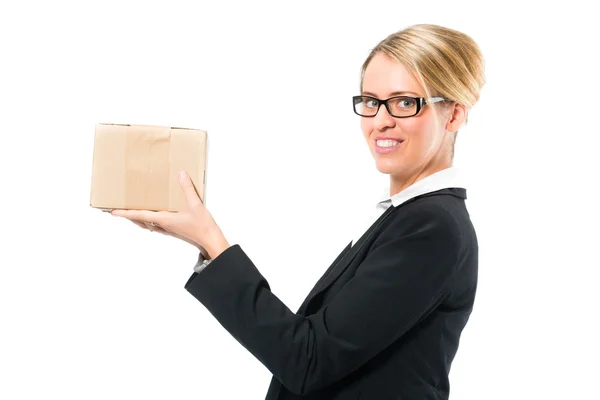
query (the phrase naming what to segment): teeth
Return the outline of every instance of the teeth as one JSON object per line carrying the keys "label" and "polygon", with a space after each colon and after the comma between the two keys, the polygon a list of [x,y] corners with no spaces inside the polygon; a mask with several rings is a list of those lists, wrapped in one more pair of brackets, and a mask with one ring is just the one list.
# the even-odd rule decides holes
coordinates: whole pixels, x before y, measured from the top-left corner
{"label": "teeth", "polygon": [[399,141],[391,140],[377,140],[376,142],[377,146],[382,147],[392,147],[397,145],[401,143]]}

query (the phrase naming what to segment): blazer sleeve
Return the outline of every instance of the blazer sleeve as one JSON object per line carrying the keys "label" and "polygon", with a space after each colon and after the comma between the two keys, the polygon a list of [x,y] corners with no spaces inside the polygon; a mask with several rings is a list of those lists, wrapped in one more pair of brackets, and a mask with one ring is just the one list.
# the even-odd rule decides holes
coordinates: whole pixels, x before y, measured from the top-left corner
{"label": "blazer sleeve", "polygon": [[302,395],[324,388],[354,371],[399,338],[438,305],[449,292],[457,267],[460,250],[460,231],[453,216],[440,207],[411,211],[411,218],[398,218],[381,234],[353,277],[324,308],[315,314],[307,316],[296,315],[271,291],[268,283],[238,244],[232,245],[217,257],[200,274],[193,274],[185,285],[186,290],[199,300],[229,333],[250,352],[291,392]]}

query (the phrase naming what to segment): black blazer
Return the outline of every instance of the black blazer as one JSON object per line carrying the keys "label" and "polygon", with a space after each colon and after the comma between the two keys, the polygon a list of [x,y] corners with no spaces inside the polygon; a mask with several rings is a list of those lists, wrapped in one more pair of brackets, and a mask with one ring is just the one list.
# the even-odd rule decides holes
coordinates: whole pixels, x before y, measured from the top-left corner
{"label": "black blazer", "polygon": [[185,286],[237,340],[272,372],[273,377],[266,399],[299,399],[447,399],[449,395],[449,370],[459,344],[459,338],[472,310],[477,286],[478,246],[475,232],[465,205],[466,191],[459,187],[420,195],[396,207],[390,206],[352,247],[348,244],[317,283],[297,312],[293,312],[271,292],[268,283],[238,244],[232,245],[217,257],[199,274],[194,273]]}

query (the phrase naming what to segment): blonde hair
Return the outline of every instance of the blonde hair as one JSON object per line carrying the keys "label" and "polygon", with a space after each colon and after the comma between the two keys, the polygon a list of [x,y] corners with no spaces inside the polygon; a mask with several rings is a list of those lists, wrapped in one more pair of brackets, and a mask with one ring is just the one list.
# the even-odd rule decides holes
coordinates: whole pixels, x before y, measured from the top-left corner
{"label": "blonde hair", "polygon": [[[380,42],[370,53],[361,68],[360,88],[361,94],[363,89],[363,81],[366,69],[374,56],[380,53],[400,63],[415,76],[417,83],[426,94],[427,99],[438,96],[463,105],[468,111],[478,102],[481,90],[485,83],[484,68],[484,61],[479,47],[473,39],[464,33],[448,28],[431,24],[418,24],[392,34]],[[437,105],[442,103],[429,103],[435,114]]]}
{"label": "blonde hair", "polygon": [[483,56],[476,42],[466,34],[449,28],[430,24],[418,24],[390,35],[379,43],[371,52],[363,64],[361,72],[360,88],[362,92],[364,74],[367,67],[374,56],[379,53],[383,53],[391,59],[400,62],[407,69],[418,77],[417,82],[428,97],[440,96],[463,105],[470,110],[479,100],[481,89],[485,83]]}

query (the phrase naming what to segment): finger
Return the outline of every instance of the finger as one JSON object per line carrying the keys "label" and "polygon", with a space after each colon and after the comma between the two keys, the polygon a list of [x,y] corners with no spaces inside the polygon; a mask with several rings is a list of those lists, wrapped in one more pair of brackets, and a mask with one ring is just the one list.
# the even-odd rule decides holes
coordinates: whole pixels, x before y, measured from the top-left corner
{"label": "finger", "polygon": [[146,229],[152,232],[156,232],[167,236],[173,236],[171,233],[164,228],[158,225],[150,225],[146,223],[141,223]]}
{"label": "finger", "polygon": [[149,225],[149,230],[160,233],[166,235],[170,235],[169,232],[162,227],[158,225]]}
{"label": "finger", "polygon": [[149,223],[147,223],[143,222],[142,224],[146,226],[146,227],[149,231],[153,231],[157,230],[157,226],[153,224]]}
{"label": "finger", "polygon": [[131,222],[140,227],[146,230],[152,231],[160,233],[171,236],[169,232],[167,231],[162,227],[158,225],[151,225],[148,223],[143,222],[134,220],[131,220]]}
{"label": "finger", "polygon": [[181,171],[178,176],[179,178],[180,185],[184,193],[184,196],[189,207],[194,207],[202,203],[200,198],[197,193],[194,185],[189,175],[185,171]]}
{"label": "finger", "polygon": [[138,221],[132,220],[131,221],[131,222],[140,227],[147,230],[149,229],[148,225],[144,223]]}
{"label": "finger", "polygon": [[135,220],[141,222],[152,223],[159,224],[164,223],[164,213],[160,212],[145,210],[114,210],[110,213],[114,216],[118,216],[126,218],[130,220]]}
{"label": "finger", "polygon": [[157,225],[153,226],[148,223],[143,222],[134,220],[131,220],[131,222],[140,227],[146,230],[152,231],[156,230]]}

